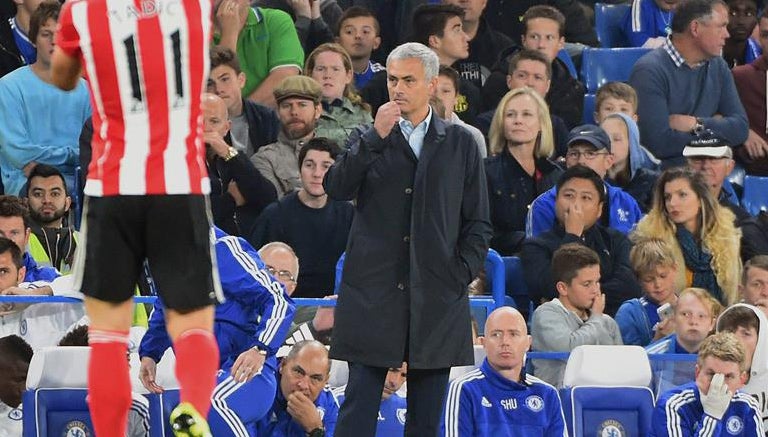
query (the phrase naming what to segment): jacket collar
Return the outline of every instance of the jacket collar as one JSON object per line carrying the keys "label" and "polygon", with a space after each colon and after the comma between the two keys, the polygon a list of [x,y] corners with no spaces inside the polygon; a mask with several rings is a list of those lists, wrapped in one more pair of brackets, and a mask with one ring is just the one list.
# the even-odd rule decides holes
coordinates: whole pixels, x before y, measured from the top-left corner
{"label": "jacket collar", "polygon": [[516,390],[516,391],[528,389],[529,385],[526,381],[526,374],[523,367],[519,376],[520,378],[520,382],[511,381],[500,374],[490,365],[486,357],[480,367],[480,369],[485,376],[487,381],[497,387],[506,390]]}
{"label": "jacket collar", "polygon": [[305,143],[310,139],[314,137],[314,133],[313,131],[312,136],[307,139],[303,138],[292,140],[287,137],[281,128],[278,134],[277,142],[283,145],[289,146],[291,148],[298,154],[298,153]]}

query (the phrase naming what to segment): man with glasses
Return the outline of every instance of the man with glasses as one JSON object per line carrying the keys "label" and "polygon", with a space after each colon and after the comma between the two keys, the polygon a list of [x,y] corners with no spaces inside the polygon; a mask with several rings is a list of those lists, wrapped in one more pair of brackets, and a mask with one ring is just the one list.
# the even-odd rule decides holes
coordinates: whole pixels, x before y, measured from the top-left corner
{"label": "man with glasses", "polygon": [[[216,239],[215,245],[218,274],[226,301],[215,308],[214,332],[220,352],[219,369],[216,386],[211,397],[212,407],[207,419],[214,436],[232,436],[249,435],[248,430],[269,411],[275,394],[277,362],[275,355],[290,328],[295,306],[278,279],[285,275],[281,267],[271,269],[268,275],[266,266],[253,247],[241,238],[228,235],[214,227]],[[139,377],[145,388],[152,393],[162,393],[163,389],[156,381],[156,365],[172,343],[165,330],[164,307],[158,300],[150,317],[148,329],[142,340],[139,350],[141,361]]]}
{"label": "man with glasses", "polygon": [[[566,157],[566,164],[568,168],[578,165],[583,165],[593,170],[603,181],[607,198],[604,204],[600,221],[602,225],[627,234],[642,217],[642,213],[636,200],[626,192],[605,182],[606,175],[614,160],[611,151],[611,142],[607,134],[601,127],[594,125],[582,125],[571,130],[568,137]],[[555,223],[555,208],[556,190],[554,186],[553,188],[539,196],[530,206],[526,226],[526,233],[528,237],[534,237],[552,228]]]}

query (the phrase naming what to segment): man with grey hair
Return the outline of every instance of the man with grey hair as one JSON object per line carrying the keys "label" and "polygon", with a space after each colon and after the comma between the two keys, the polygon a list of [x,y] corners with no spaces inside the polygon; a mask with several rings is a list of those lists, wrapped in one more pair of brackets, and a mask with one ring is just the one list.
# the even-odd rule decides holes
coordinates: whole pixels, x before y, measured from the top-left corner
{"label": "man with grey hair", "polygon": [[339,157],[325,176],[324,185],[329,197],[340,200],[357,200],[355,214],[349,236],[331,343],[331,358],[349,361],[349,380],[335,436],[374,436],[385,375],[389,369],[408,362],[409,382],[406,436],[437,436],[450,366],[473,364],[473,358],[467,285],[483,264],[491,235],[484,170],[473,136],[460,126],[448,125],[432,112],[428,102],[437,84],[438,60],[434,51],[419,43],[406,43],[393,50],[387,60],[387,84],[390,101],[380,107],[372,126],[351,136],[349,150]]}

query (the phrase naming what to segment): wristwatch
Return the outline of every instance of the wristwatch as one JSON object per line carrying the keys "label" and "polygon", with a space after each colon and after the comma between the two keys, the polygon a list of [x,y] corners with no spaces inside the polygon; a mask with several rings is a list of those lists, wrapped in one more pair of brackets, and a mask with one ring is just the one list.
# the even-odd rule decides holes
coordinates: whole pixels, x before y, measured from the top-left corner
{"label": "wristwatch", "polygon": [[699,118],[695,118],[696,122],[691,132],[691,133],[695,135],[699,135],[703,133],[705,129],[704,125]]}
{"label": "wristwatch", "polygon": [[254,346],[253,349],[259,354],[266,357],[268,351],[260,349],[258,346]]}
{"label": "wristwatch", "polygon": [[233,147],[229,146],[231,147],[228,147],[228,152],[227,154],[223,159],[225,162],[230,160],[235,157],[239,154],[238,150]]}
{"label": "wristwatch", "polygon": [[308,433],[307,432],[307,437],[325,437],[325,430],[323,427],[319,427],[312,430]]}

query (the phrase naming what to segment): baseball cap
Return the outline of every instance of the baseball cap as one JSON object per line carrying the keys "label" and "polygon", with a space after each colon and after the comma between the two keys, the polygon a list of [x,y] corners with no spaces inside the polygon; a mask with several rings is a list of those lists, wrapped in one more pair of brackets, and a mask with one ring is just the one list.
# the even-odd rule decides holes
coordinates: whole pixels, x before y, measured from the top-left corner
{"label": "baseball cap", "polygon": [[682,155],[685,157],[701,157],[724,158],[733,158],[733,153],[728,141],[720,137],[710,130],[707,129],[684,147]]}
{"label": "baseball cap", "polygon": [[283,100],[291,97],[309,100],[319,103],[322,95],[322,91],[321,87],[315,80],[310,77],[301,75],[294,75],[284,79],[273,89],[273,95],[278,103]]}
{"label": "baseball cap", "polygon": [[606,149],[609,153],[611,150],[611,146],[610,139],[606,132],[601,127],[590,124],[585,124],[574,128],[569,132],[567,146],[570,147],[577,143],[589,143],[597,149]]}

